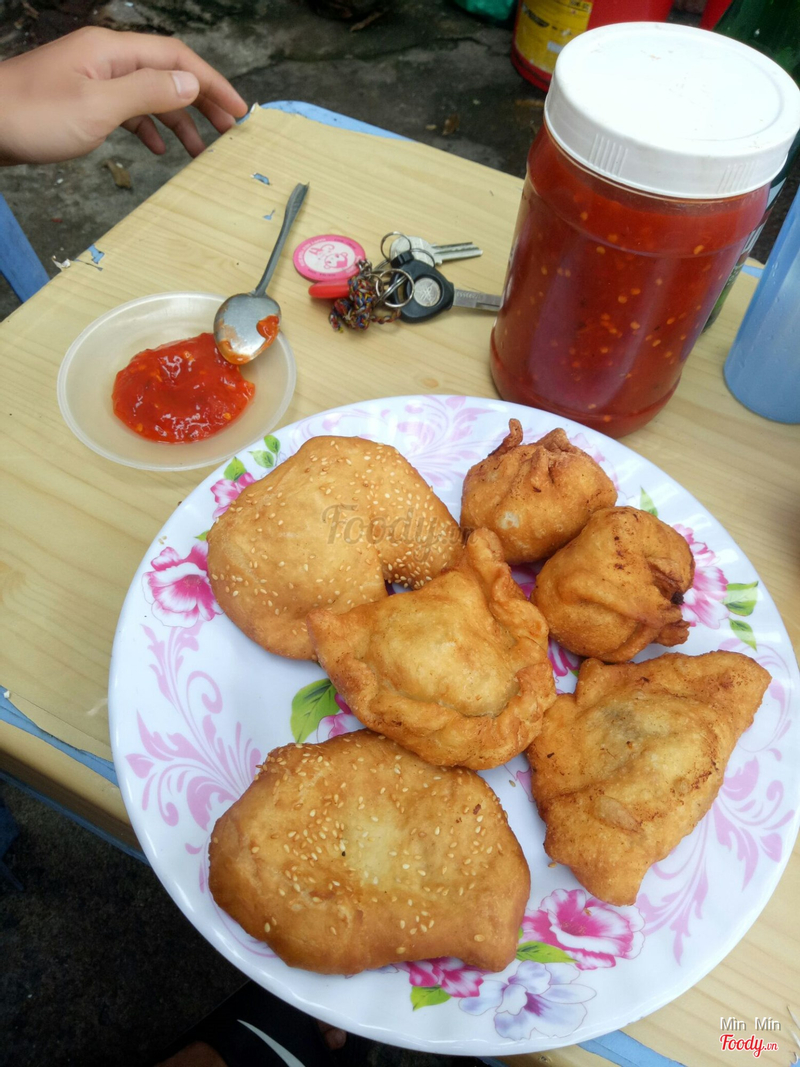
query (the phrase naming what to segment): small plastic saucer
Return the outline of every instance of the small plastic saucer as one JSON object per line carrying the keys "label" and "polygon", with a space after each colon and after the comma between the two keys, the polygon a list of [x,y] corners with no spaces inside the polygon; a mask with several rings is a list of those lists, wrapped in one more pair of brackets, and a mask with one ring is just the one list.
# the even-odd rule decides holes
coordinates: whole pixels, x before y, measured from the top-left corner
{"label": "small plastic saucer", "polygon": [[139,351],[213,330],[214,315],[225,297],[207,293],[179,292],[156,294],[136,299],[105,313],[88,326],[69,347],[60,368],[57,383],[58,402],[63,417],[75,436],[99,455],[123,465],[148,470],[186,470],[215,465],[239,451],[276,427],[285,412],[295,390],[296,366],[292,351],[282,332],[264,354],[242,368],[242,374],[256,385],[254,398],[239,418],[218,434],[197,442],[170,444],[140,438],[114,415],[111,396],[116,375]]}

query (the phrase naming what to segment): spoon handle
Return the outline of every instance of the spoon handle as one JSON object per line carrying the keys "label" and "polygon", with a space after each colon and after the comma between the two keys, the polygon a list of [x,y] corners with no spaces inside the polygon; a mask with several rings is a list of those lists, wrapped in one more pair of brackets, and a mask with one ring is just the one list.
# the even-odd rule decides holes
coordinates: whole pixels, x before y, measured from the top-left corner
{"label": "spoon handle", "polygon": [[281,228],[263,275],[258,284],[252,292],[253,296],[264,296],[291,227],[295,220],[308,190],[308,184],[298,184],[293,191],[288,199]]}

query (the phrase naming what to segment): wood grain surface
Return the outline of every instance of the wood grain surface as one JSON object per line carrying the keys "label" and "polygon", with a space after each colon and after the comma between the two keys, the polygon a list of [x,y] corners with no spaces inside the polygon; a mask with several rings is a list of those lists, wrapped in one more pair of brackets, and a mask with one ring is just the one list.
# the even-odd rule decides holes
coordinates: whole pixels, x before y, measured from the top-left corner
{"label": "wood grain surface", "polygon": [[[109,660],[117,617],[131,577],[162,524],[209,470],[180,473],[141,472],[100,458],[73,437],[59,414],[55,388],[59,365],[71,341],[98,315],[136,296],[163,291],[241,292],[253,288],[273,244],[288,194],[299,180],[312,184],[288,247],[319,233],[343,233],[358,240],[376,260],[381,235],[395,229],[443,242],[472,239],[485,251],[482,257],[449,265],[447,274],[458,286],[500,293],[521,190],[521,181],[425,146],[334,129],[271,109],[253,113],[95,244],[105,255],[96,267],[87,253],[0,325],[0,359],[4,385],[1,418],[0,493],[4,508],[0,547],[0,679],[16,705],[45,730],[79,748],[109,758],[107,691]],[[698,341],[675,397],[657,419],[624,441],[683,485],[730,531],[776,600],[796,649],[800,638],[800,427],[771,423],[750,413],[731,397],[722,380],[722,362],[756,282],[741,275],[716,325]],[[283,309],[283,327],[297,358],[299,383],[283,424],[330,407],[376,397],[423,392],[495,396],[487,362],[492,316],[456,309],[422,326],[393,324],[358,334],[332,332],[325,303],[311,301],[286,252],[270,287]],[[780,1053],[763,1055],[761,1062],[789,1064],[792,1045],[786,1004],[800,1008],[800,945],[794,905],[800,897],[800,861],[796,852],[776,893],[751,931],[721,965],[679,1000],[626,1029],[634,1038],[691,1067],[747,1061],[747,1053],[719,1057],[719,1015],[771,1015],[784,1023]],[[119,804],[91,786],[91,772],[77,765],[70,787],[106,821],[120,819]],[[518,1066],[584,1067],[599,1060],[582,1049],[508,1059]],[[11,750],[0,732],[0,767],[14,759],[14,773],[25,778],[25,753]],[[40,784],[49,772],[37,746],[29,746],[29,774]],[[269,185],[253,179],[255,172],[270,177]],[[109,389],[116,369],[110,352]]]}

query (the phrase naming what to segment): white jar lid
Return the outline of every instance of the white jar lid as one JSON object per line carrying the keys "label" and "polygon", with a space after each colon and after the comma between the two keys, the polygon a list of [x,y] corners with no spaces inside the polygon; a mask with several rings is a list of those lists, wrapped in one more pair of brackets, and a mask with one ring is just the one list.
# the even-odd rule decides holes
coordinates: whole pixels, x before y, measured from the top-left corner
{"label": "white jar lid", "polygon": [[746,45],[717,33],[680,25],[641,22],[609,25],[580,34],[569,42],[558,57],[545,106],[545,121],[555,141],[573,158],[595,172],[630,187],[678,198],[721,198],[745,193],[767,184],[781,169],[800,123],[800,91],[791,77],[775,62]]}

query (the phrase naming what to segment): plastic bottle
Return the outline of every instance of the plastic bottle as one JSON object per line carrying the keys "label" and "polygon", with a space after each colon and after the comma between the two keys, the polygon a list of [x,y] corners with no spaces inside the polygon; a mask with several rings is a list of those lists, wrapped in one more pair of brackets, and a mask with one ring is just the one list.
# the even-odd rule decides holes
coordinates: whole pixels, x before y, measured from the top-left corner
{"label": "plastic bottle", "polygon": [[577,0],[519,0],[512,42],[511,58],[514,66],[523,77],[544,89],[548,89],[557,57],[565,45],[572,39],[586,30],[615,23],[631,21],[665,21],[674,0]]}
{"label": "plastic bottle", "polygon": [[734,0],[716,24],[715,31],[750,45],[770,57],[800,82],[800,0]]}
{"label": "plastic bottle", "polygon": [[757,288],[732,346],[724,368],[725,380],[733,395],[749,409],[772,420],[789,423],[800,423],[800,196],[798,193],[779,234]]}
{"label": "plastic bottle", "polygon": [[562,52],[545,106],[544,125],[532,146],[501,307],[492,335],[490,367],[502,398],[551,410],[618,437],[644,425],[663,407],[677,386],[684,363],[748,237],[764,214],[770,181],[780,169],[800,122],[800,91],[787,74],[767,58],[737,42],[691,27],[633,22],[590,31],[574,39]]}
{"label": "plastic bottle", "polygon": [[[800,81],[800,0],[741,0],[734,0],[718,21],[717,31],[752,46],[777,62],[793,76],[796,82]],[[800,152],[800,135],[790,149],[785,166],[772,182],[766,212],[746,243],[745,247],[709,317],[706,329],[715,322],[736,279],[759,237],[790,171]]]}

